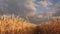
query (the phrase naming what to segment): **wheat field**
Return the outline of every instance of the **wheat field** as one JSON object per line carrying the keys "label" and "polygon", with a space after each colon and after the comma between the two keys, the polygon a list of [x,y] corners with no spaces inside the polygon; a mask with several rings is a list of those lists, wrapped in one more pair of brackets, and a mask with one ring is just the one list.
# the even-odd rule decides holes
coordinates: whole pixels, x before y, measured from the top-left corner
{"label": "wheat field", "polygon": [[54,20],[51,22],[44,22],[40,24],[33,24],[27,21],[28,20],[22,21],[22,20],[21,18],[20,20],[18,16],[14,17],[16,16],[12,15],[8,17],[5,15],[2,16],[0,16],[0,34],[60,34],[60,20]]}

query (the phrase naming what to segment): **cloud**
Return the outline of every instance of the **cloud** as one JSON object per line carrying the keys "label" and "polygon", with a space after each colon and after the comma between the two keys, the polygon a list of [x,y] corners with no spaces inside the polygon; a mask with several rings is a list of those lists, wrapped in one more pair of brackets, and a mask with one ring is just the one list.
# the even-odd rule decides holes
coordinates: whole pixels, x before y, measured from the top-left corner
{"label": "cloud", "polygon": [[[9,1],[4,0],[0,0],[0,15],[2,15],[4,13],[8,15],[14,13],[15,15],[26,16],[32,16],[30,17],[29,18],[32,23],[37,23],[45,21],[48,21],[47,16],[47,12],[48,12],[53,15],[53,16],[56,15],[60,15],[60,10],[59,6],[60,8],[60,3],[58,3],[54,5],[53,5],[53,3],[47,0],[38,0],[39,1],[37,2],[37,0],[8,0]],[[43,12],[45,13],[42,13],[42,14],[38,12],[39,13],[35,13],[37,12],[36,9],[38,8],[34,8],[36,7],[40,8],[40,11],[41,9],[44,10]],[[35,4],[34,2],[35,1],[38,3]],[[54,6],[50,7],[48,6],[52,5]],[[44,9],[42,9],[42,8],[43,8]],[[43,11],[41,11],[41,12],[42,12]],[[51,12],[52,13],[50,13],[50,12]],[[55,13],[54,14],[54,12],[55,12]]]}
{"label": "cloud", "polygon": [[[30,16],[35,14],[36,9],[34,5],[34,0],[9,0],[9,1],[6,1],[6,0],[0,0],[0,5],[1,5],[1,3],[4,3],[4,2],[7,3],[8,7],[7,6],[5,10],[7,11],[5,12],[6,14],[11,14],[11,13],[17,14],[22,16]],[[0,8],[2,7],[0,6]],[[1,1],[2,1],[2,2]],[[3,7],[3,6],[2,6]],[[4,9],[3,10],[4,10]],[[6,9],[7,9],[7,10]],[[0,12],[1,12],[1,11]]]}
{"label": "cloud", "polygon": [[[50,1],[46,0],[39,0],[41,1],[38,0],[37,4],[35,5],[38,7],[41,7],[48,8],[49,5],[53,5],[52,4]],[[38,6],[37,5],[38,3]]]}
{"label": "cloud", "polygon": [[58,2],[54,7],[53,9],[55,10],[54,16],[60,16],[60,3]]}
{"label": "cloud", "polygon": [[0,0],[0,7],[3,5],[4,1],[5,0]]}
{"label": "cloud", "polygon": [[[59,7],[60,7],[60,3],[55,4],[55,5],[49,1],[43,0],[43,1],[42,0],[38,2],[37,2],[37,4],[35,4],[38,8],[41,8],[42,7],[43,8],[44,7],[45,10],[44,13],[41,14],[41,13],[38,13],[28,19],[30,19],[30,22],[32,22],[32,23],[41,23],[41,22],[45,22],[48,21],[48,16],[51,18],[53,15],[60,15],[60,10]],[[49,7],[50,5],[52,5],[52,7]],[[47,16],[47,15],[49,15]]]}
{"label": "cloud", "polygon": [[[33,15],[35,13],[36,9],[34,5],[34,1],[32,0],[14,0],[14,4],[12,1],[13,4],[12,5],[16,7],[14,7],[12,8],[16,8],[16,13],[20,15],[27,16]],[[16,5],[17,6],[15,6],[15,5]]]}
{"label": "cloud", "polygon": [[48,14],[51,18],[52,14],[53,9],[52,11],[51,7],[48,6],[53,5],[50,1],[44,0],[39,0],[41,1],[38,0],[35,5],[35,6],[41,10],[42,10],[44,11],[40,11],[43,13],[38,13],[40,12],[36,13],[33,17],[32,15],[32,19],[30,16],[30,21],[33,23],[39,23],[48,21]]}
{"label": "cloud", "polygon": [[48,3],[44,1],[40,1],[39,4],[40,6],[47,7],[48,5]]}

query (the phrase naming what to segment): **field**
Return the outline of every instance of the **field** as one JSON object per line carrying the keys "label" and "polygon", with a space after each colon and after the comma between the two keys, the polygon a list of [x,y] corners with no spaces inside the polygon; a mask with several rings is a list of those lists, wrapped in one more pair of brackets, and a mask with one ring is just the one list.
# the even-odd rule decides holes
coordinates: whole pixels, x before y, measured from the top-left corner
{"label": "field", "polygon": [[40,24],[33,24],[27,21],[28,20],[22,21],[23,20],[18,18],[20,17],[16,16],[16,17],[13,15],[12,15],[9,17],[8,17],[5,15],[1,16],[0,17],[0,34],[60,34],[60,20],[54,20],[51,22],[52,21],[46,22],[44,22]]}

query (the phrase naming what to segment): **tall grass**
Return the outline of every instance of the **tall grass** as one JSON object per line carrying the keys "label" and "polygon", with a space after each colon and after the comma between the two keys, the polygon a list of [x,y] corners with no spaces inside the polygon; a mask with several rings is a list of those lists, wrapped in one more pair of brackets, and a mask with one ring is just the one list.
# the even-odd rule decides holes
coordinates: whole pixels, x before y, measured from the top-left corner
{"label": "tall grass", "polygon": [[39,27],[39,32],[37,33],[42,34],[60,34],[60,20],[53,20],[53,22],[45,22],[40,24]]}
{"label": "tall grass", "polygon": [[0,17],[0,34],[32,34],[34,29],[35,29],[35,26],[37,25],[29,23],[27,21],[23,21],[16,16],[12,15],[9,17],[8,17],[5,15],[1,16]]}
{"label": "tall grass", "polygon": [[12,15],[8,17],[5,15],[1,16],[0,17],[0,34],[60,34],[60,20],[56,20],[54,19],[53,21],[41,23],[42,24],[33,24],[26,20],[24,21],[17,16]]}

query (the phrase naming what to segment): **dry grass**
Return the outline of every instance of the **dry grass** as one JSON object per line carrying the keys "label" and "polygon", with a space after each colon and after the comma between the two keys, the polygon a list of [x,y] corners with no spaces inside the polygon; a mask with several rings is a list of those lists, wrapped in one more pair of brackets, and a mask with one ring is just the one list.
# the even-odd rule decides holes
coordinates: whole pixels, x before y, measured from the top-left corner
{"label": "dry grass", "polygon": [[6,15],[2,15],[4,16],[0,16],[0,34],[33,34],[33,30],[34,30],[36,25],[34,24],[32,24],[26,21],[23,21],[17,17],[16,17],[13,15],[8,18],[7,17]]}
{"label": "dry grass", "polygon": [[31,23],[27,21],[23,21],[16,16],[16,17],[13,15],[12,15],[9,17],[8,17],[5,15],[1,16],[0,17],[0,34],[60,34],[60,20],[53,20],[53,22],[45,22],[38,25],[34,24],[31,24]]}
{"label": "dry grass", "polygon": [[55,20],[52,22],[46,22],[39,25],[39,32],[37,33],[42,34],[60,34],[60,20]]}

